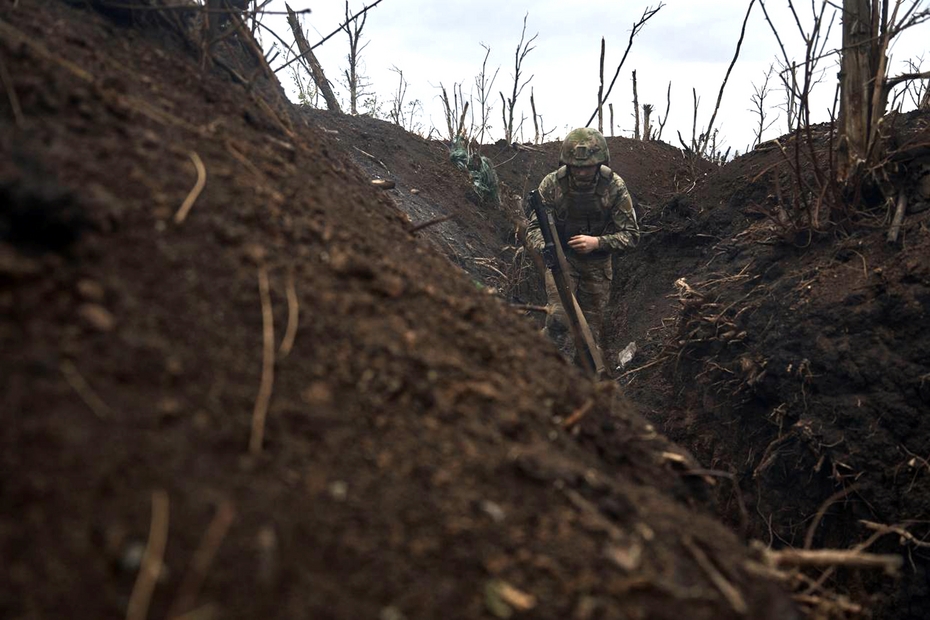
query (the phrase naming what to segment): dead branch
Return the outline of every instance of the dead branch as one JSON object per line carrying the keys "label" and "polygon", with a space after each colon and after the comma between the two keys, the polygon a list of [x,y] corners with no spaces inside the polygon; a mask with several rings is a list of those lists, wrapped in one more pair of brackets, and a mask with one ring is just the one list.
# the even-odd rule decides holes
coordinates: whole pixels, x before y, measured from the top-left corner
{"label": "dead branch", "polygon": [[194,186],[174,216],[174,222],[179,225],[184,222],[190,210],[204,188],[206,181],[206,171],[203,163],[200,157],[195,151],[191,151],[189,154],[191,160],[195,167],[197,175],[197,179]]}
{"label": "dead branch", "polygon": [[453,219],[457,214],[453,213],[437,217],[415,225],[409,229],[410,234],[421,230]]}
{"label": "dead branch", "polygon": [[10,102],[16,126],[20,128],[24,127],[24,118],[21,105],[13,84],[12,80],[2,56],[0,56],[0,81],[5,89]]}
{"label": "dead branch", "polygon": [[373,155],[353,145],[353,148],[363,155],[369,158],[378,164],[383,168],[390,174],[390,171],[384,163]]}
{"label": "dead branch", "polygon": [[167,615],[168,620],[178,620],[193,609],[196,604],[196,600],[219,548],[229,529],[235,517],[235,510],[232,503],[227,500],[221,503],[217,510],[216,514],[206,530],[200,543],[192,558],[179,588],[178,594]]}
{"label": "dead branch", "polygon": [[906,210],[907,201],[905,193],[901,192],[898,197],[895,211],[892,223],[887,236],[887,243],[896,243],[898,237],[902,226]]}
{"label": "dead branch", "polygon": [[632,73],[632,87],[633,97],[634,117],[635,121],[634,128],[634,140],[641,140],[640,127],[640,119],[638,98],[637,89],[637,82],[636,73],[635,69]]}
{"label": "dead branch", "polygon": [[104,420],[112,416],[112,411],[110,408],[93,389],[80,373],[73,362],[69,360],[63,360],[60,365],[60,370],[66,381],[82,400],[100,420]]}
{"label": "dead branch", "polygon": [[840,490],[827,498],[817,512],[806,534],[804,541],[804,549],[810,549],[813,543],[813,539],[820,523],[831,505],[847,496],[858,489],[858,485],[854,484]]}
{"label": "dead branch", "polygon": [[[327,41],[338,33],[343,31],[345,26],[350,22],[374,8],[384,0],[376,0],[376,1],[360,10],[335,30],[308,49],[311,52],[322,45]],[[293,63],[303,58],[303,52],[272,71],[276,74]],[[300,13],[309,12],[309,10],[295,12],[288,10],[288,16],[292,13]]]}
{"label": "dead branch", "polygon": [[902,544],[905,539],[916,547],[926,548],[930,548],[930,542],[923,541],[918,539],[911,533],[902,527],[898,526],[890,526],[868,521],[862,520],[860,522],[867,528],[875,531],[881,534],[897,534],[902,540]]}
{"label": "dead branch", "polygon": [[[626,49],[617,68],[606,93],[604,93],[603,97],[599,97],[599,101],[598,108],[600,108],[600,103],[608,98],[631,48],[634,38],[645,25],[659,10],[665,6],[661,1],[656,8],[647,7],[638,21],[633,25]],[[589,126],[599,111],[595,109],[585,126]]]}
{"label": "dead branch", "polygon": [[287,3],[285,4],[288,14],[287,18],[296,40],[301,53],[299,57],[305,60],[307,68],[323,96],[329,110],[341,113],[341,109],[323,70],[305,37],[296,15]]}
{"label": "dead branch", "polygon": [[279,349],[279,356],[282,360],[287,357],[293,348],[299,324],[299,301],[296,290],[294,267],[291,267],[288,272],[286,291],[288,306],[288,321],[285,334]]}
{"label": "dead branch", "polygon": [[562,423],[562,427],[565,429],[570,429],[574,426],[593,408],[595,401],[593,400],[587,400],[587,401],[570,414]]}
{"label": "dead branch", "polygon": [[788,549],[779,550],[763,549],[763,557],[767,565],[774,568],[797,567],[826,567],[841,566],[853,568],[881,569],[890,574],[896,574],[903,564],[903,559],[900,555],[886,554],[875,554],[852,550],[840,550],[830,549],[810,550]]}
{"label": "dead branch", "polygon": [[608,104],[609,109],[610,131],[610,136],[613,137],[615,132],[614,116],[614,112],[613,103]]}
{"label": "dead branch", "polygon": [[260,388],[257,396],[252,418],[252,427],[249,448],[250,452],[253,456],[261,453],[266,419],[273,387],[274,371],[274,337],[273,314],[270,295],[270,288],[267,270],[262,264],[258,272],[259,289],[261,301],[263,324],[263,361]]}
{"label": "dead branch", "polygon": [[664,127],[668,118],[669,113],[670,109],[670,102],[671,82],[669,82],[667,93],[667,106],[666,111],[664,116],[659,118],[659,130],[655,140],[661,140]]}
{"label": "dead branch", "polygon": [[727,580],[706,554],[690,538],[686,537],[681,541],[705,573],[712,583],[729,603],[734,612],[740,615],[748,614],[748,605],[739,590]]}
{"label": "dead branch", "polygon": [[152,495],[152,512],[149,536],[143,556],[140,568],[127,607],[126,620],[146,620],[152,596],[162,570],[164,554],[167,542],[169,522],[169,498],[167,492],[163,490],[155,490]]}
{"label": "dead branch", "polygon": [[706,128],[703,140],[698,144],[697,153],[701,155],[706,155],[706,151],[713,128],[714,122],[720,106],[725,88],[732,70],[739,56],[742,44],[745,36],[746,28],[755,0],[750,0],[744,19],[734,55],[728,68],[721,84],[714,110]]}

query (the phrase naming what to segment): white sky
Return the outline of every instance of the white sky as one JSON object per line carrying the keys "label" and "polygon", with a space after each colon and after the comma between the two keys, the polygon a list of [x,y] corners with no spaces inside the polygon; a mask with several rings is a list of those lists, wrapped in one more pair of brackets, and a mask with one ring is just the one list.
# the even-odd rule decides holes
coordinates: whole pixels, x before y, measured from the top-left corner
{"label": "white sky", "polygon": [[[516,117],[527,116],[522,133],[526,142],[534,139],[529,100],[531,86],[546,131],[556,129],[547,140],[561,139],[572,127],[584,125],[596,107],[601,36],[606,37],[605,82],[609,84],[628,42],[630,30],[648,6],[655,7],[659,2],[594,2],[487,0],[383,0],[368,16],[361,39],[368,44],[362,53],[363,71],[387,111],[397,89],[398,75],[389,69],[398,67],[408,83],[406,100],[419,99],[424,107],[419,119],[426,134],[434,125],[442,136],[447,133],[437,86],[444,83],[451,98],[453,83],[462,83],[466,98],[475,92],[474,82],[485,55],[481,42],[489,46],[488,73],[500,68],[493,88],[490,142],[503,136],[499,90],[509,95],[513,88],[514,54],[527,13],[527,39],[538,33],[534,49],[526,56],[522,69],[524,77],[534,76],[518,99]],[[671,81],[671,109],[662,140],[679,146],[676,130],[690,142],[694,107],[692,88],[699,96],[698,130],[707,125],[728,66],[732,59],[749,0],[665,0],[665,5],[637,35],[607,103],[614,104],[616,135],[633,135],[631,71],[636,70],[639,104],[654,104],[653,125],[665,113],[667,88]],[[757,1],[752,10],[740,56],[729,79],[714,126],[720,130],[719,144],[742,152],[752,142],[759,115],[750,111],[754,85],[761,85],[766,70],[780,55],[777,43]],[[311,9],[301,18],[311,46],[339,27],[345,15],[345,0],[288,0],[294,10]],[[905,73],[904,60],[923,60],[924,71],[930,68],[930,22],[905,31],[891,50],[891,74]],[[341,75],[347,66],[348,40],[341,32],[314,51],[340,97],[348,102]],[[768,0],[766,6],[793,61],[803,59],[803,41],[785,0]],[[826,76],[815,90],[811,108],[815,123],[828,120],[836,86],[836,55],[821,61]],[[778,121],[762,135],[765,141],[787,132],[785,114],[770,109],[768,122],[780,113]],[[289,43],[294,40],[282,17],[268,15],[264,21]],[[785,101],[773,74],[767,100],[773,106]],[[809,20],[813,4],[820,8],[821,0],[794,3],[802,19]],[[838,16],[832,29],[830,50],[839,46],[840,25]],[[290,68],[277,74],[289,92],[293,92]],[[373,1],[349,0],[351,14]],[[284,11],[284,0],[271,0],[268,11]],[[274,39],[267,34],[260,36],[267,51]],[[610,135],[608,113],[605,105],[605,133]],[[271,64],[275,68],[283,64],[284,54]],[[930,8],[930,1],[923,1],[922,9]]]}

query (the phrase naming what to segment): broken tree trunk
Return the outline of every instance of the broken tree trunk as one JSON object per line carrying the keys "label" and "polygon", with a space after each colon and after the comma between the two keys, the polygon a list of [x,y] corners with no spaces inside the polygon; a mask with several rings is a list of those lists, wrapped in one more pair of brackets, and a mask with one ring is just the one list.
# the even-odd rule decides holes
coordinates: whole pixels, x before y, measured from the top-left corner
{"label": "broken tree trunk", "polygon": [[635,69],[632,73],[633,100],[635,121],[634,136],[635,140],[640,140],[640,123],[639,108],[637,90],[637,84],[636,73]]}
{"label": "broken tree trunk", "polygon": [[840,77],[839,133],[837,146],[838,180],[845,182],[855,175],[868,153],[871,125],[876,119],[871,119],[873,88],[882,86],[873,83],[877,67],[871,54],[872,26],[871,2],[867,0],[844,0],[842,24],[842,55]]}
{"label": "broken tree trunk", "polygon": [[330,84],[326,78],[322,68],[312,51],[311,48],[304,35],[297,19],[296,15],[289,5],[286,4],[287,18],[296,40],[302,57],[306,59],[308,65],[313,79],[323,96],[329,110],[341,113],[341,109],[336,99]]}
{"label": "broken tree trunk", "polygon": [[654,107],[650,104],[643,104],[643,133],[642,138],[645,142],[651,140],[651,135],[652,131],[651,124],[651,114]]}
{"label": "broken tree trunk", "polygon": [[605,47],[605,38],[602,36],[599,66],[599,71],[600,81],[598,93],[598,105],[597,109],[598,121],[598,129],[603,135],[603,109],[604,87],[604,69]]}

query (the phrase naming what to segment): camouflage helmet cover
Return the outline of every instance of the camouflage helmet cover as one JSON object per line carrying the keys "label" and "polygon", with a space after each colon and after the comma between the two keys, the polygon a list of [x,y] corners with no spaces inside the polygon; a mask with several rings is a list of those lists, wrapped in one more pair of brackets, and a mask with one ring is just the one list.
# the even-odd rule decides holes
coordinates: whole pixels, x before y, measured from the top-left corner
{"label": "camouflage helmet cover", "polygon": [[572,166],[591,166],[609,163],[609,152],[606,140],[602,133],[592,128],[578,128],[573,130],[568,134],[563,142],[560,154],[560,163]]}

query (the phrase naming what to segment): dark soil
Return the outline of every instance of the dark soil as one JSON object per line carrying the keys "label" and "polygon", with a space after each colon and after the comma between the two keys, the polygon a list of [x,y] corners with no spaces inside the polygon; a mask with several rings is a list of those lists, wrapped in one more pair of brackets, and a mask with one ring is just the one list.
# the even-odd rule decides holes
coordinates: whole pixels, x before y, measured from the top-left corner
{"label": "dark soil", "polygon": [[[0,479],[0,618],[124,618],[134,586],[151,575],[138,569],[146,542],[166,534],[165,568],[154,587],[149,617],[330,618],[646,618],[688,618],[795,618],[788,595],[745,568],[751,552],[705,508],[709,478],[620,399],[613,384],[593,385],[572,368],[526,319],[477,279],[499,254],[493,245],[513,232],[491,229],[510,215],[472,202],[467,177],[450,165],[441,148],[380,123],[285,110],[273,86],[249,91],[218,68],[206,70],[196,50],[151,13],[110,16],[48,0],[0,8],[0,52],[6,93],[0,99],[0,374],[3,378]],[[275,350],[299,308],[294,349],[277,353],[262,453],[248,452],[263,366],[263,338],[269,327],[259,289],[268,274]],[[655,185],[633,190],[640,202],[655,201],[676,189],[675,149],[659,147]],[[381,159],[399,185],[380,191],[365,178],[380,172],[369,155]],[[411,224],[454,210],[458,221],[412,234]],[[189,196],[197,198],[182,224],[174,216]],[[194,197],[199,161],[203,163],[206,187]],[[569,431],[563,422],[574,413],[582,419]],[[231,64],[243,50],[222,55]]]}
{"label": "dark soil", "polygon": [[[907,216],[899,244],[887,244],[884,208],[873,209],[874,217],[817,238],[783,228],[772,207],[790,175],[779,151],[769,149],[742,156],[644,220],[658,231],[628,257],[633,269],[617,291],[617,321],[626,317],[622,301],[659,276],[667,299],[653,298],[657,314],[649,313],[648,330],[633,332],[646,354],[637,365],[660,360],[664,362],[624,378],[629,396],[648,408],[647,415],[671,438],[689,449],[705,466],[736,475],[749,514],[741,514],[729,488],[718,493],[722,512],[730,523],[773,546],[805,546],[847,549],[862,543],[874,533],[863,521],[903,527],[919,541],[930,535],[926,522],[930,509],[927,457],[930,452],[930,391],[930,333],[927,329],[930,304],[930,231],[926,212]],[[924,546],[890,534],[872,544],[870,551],[904,554],[907,562],[900,580],[842,570],[828,584],[865,601],[871,596],[876,618],[924,618],[930,601],[930,556]],[[893,149],[927,143],[928,117],[914,114],[901,119]],[[914,202],[911,171],[925,167],[928,161],[911,157],[897,182]],[[681,276],[694,292],[672,285]],[[782,182],[775,186],[773,174],[781,174]]]}

